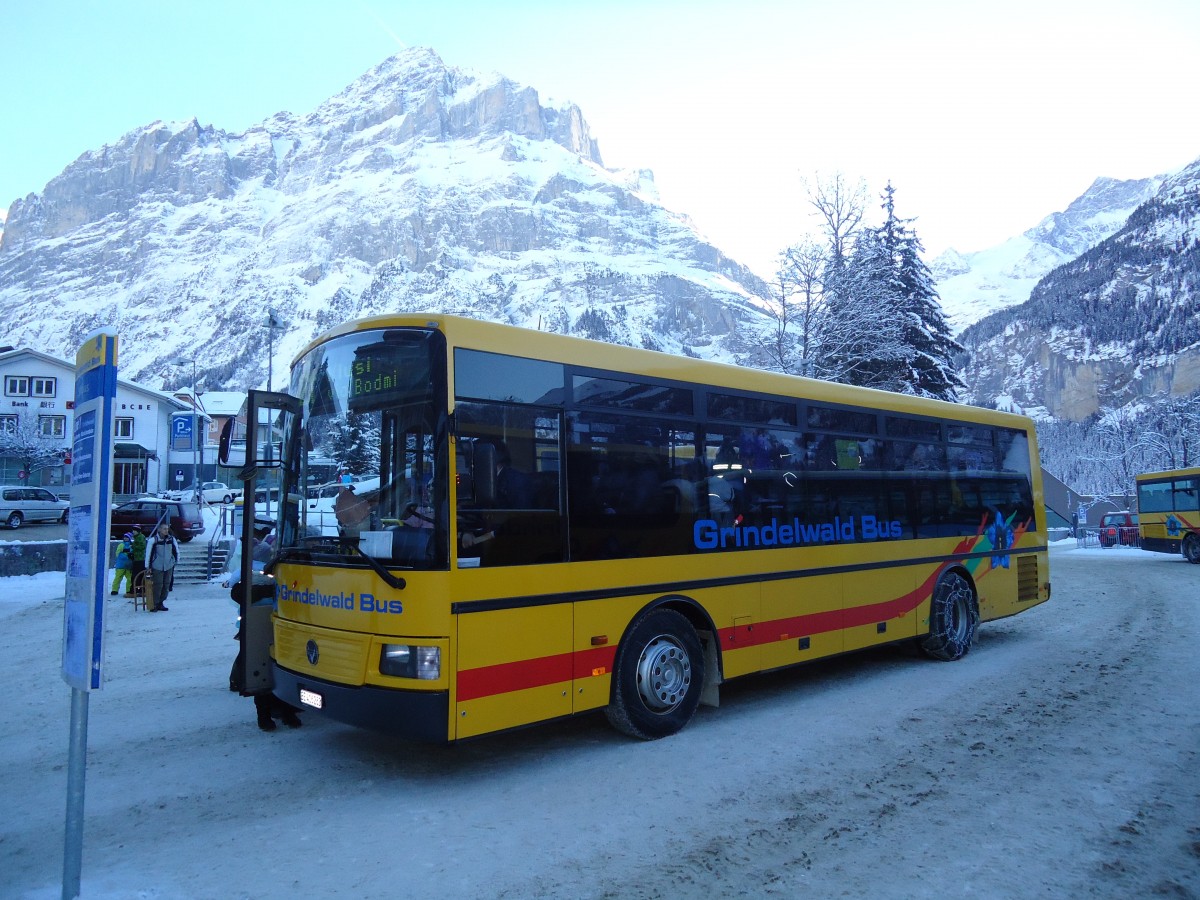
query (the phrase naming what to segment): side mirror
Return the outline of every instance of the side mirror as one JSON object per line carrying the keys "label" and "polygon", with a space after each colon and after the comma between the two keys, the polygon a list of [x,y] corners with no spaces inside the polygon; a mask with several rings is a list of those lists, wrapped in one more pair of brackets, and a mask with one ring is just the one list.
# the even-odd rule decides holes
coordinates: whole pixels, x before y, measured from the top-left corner
{"label": "side mirror", "polygon": [[239,444],[234,444],[234,436],[237,424],[237,418],[230,418],[223,425],[219,441],[218,459],[221,466],[235,468],[242,468],[245,464],[245,443],[244,436]]}

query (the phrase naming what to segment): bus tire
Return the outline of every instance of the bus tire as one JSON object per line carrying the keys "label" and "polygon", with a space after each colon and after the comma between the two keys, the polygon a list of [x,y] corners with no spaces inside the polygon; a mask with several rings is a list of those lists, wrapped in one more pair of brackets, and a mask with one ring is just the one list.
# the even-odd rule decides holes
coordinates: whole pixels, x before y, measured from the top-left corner
{"label": "bus tire", "polygon": [[1189,563],[1196,564],[1200,564],[1200,537],[1194,534],[1189,534],[1183,542],[1182,551],[1184,557]]}
{"label": "bus tire", "polygon": [[699,705],[705,674],[703,649],[694,628],[680,612],[658,607],[647,612],[634,621],[621,642],[614,663],[612,694],[606,713],[609,723],[620,732],[642,740],[658,739],[678,732],[689,722]]}
{"label": "bus tire", "polygon": [[942,574],[934,590],[930,610],[930,633],[921,641],[920,648],[925,655],[937,660],[952,661],[959,659],[968,652],[974,639],[979,620],[978,605],[973,587],[965,576],[956,570]]}

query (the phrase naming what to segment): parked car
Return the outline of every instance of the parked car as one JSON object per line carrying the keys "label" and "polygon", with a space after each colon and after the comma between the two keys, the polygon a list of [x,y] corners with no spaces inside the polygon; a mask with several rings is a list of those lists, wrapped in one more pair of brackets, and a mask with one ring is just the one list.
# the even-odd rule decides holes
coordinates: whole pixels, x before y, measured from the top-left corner
{"label": "parked car", "polygon": [[1137,546],[1139,541],[1138,516],[1128,511],[1121,511],[1102,515],[1099,531],[1099,539],[1101,547],[1111,547],[1119,545]]}
{"label": "parked car", "polygon": [[25,522],[67,522],[69,502],[60,499],[47,489],[39,487],[5,486],[0,489],[0,520],[10,528],[17,529]]}
{"label": "parked car", "polygon": [[182,501],[157,498],[141,498],[118,505],[112,511],[110,536],[117,539],[136,528],[148,535],[152,534],[159,521],[166,517],[172,532],[179,541],[186,542],[205,531],[205,527],[198,504],[193,501]]}
{"label": "parked car", "polygon": [[255,503],[265,503],[269,501],[278,501],[279,497],[279,487],[263,488],[256,488],[255,495]]}
{"label": "parked car", "polygon": [[[221,482],[210,481],[201,483],[200,492],[205,502],[212,503],[231,503],[241,495],[241,489],[232,488]],[[165,498],[178,501],[194,499],[196,491],[195,486],[166,492]]]}

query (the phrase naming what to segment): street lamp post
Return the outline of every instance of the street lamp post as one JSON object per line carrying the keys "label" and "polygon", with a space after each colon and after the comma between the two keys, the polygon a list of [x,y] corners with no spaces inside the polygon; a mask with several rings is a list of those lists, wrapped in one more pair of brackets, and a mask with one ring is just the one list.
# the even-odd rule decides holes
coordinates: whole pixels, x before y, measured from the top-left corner
{"label": "street lamp post", "polygon": [[203,453],[200,441],[199,405],[197,395],[197,376],[196,361],[194,357],[189,359],[179,360],[183,362],[191,362],[192,368],[192,392],[191,399],[193,408],[192,415],[193,473],[194,500],[199,503],[201,494],[200,468],[203,462]]}
{"label": "street lamp post", "polygon": [[267,392],[273,391],[273,339],[274,331],[281,326],[273,308],[268,308],[268,316],[266,324],[269,333],[268,368]]}
{"label": "street lamp post", "polygon": [[195,357],[191,359],[192,365],[193,442],[194,458],[194,485],[195,501],[199,503],[201,495],[200,468],[202,464],[202,454],[200,430],[200,424],[198,418],[198,399],[196,391],[197,385]]}

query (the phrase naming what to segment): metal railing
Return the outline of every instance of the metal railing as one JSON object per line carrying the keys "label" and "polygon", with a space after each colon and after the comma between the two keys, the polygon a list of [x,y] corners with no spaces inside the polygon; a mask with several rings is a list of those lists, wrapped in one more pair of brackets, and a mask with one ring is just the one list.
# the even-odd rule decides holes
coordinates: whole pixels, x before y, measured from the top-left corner
{"label": "metal railing", "polygon": [[1141,546],[1139,526],[1095,526],[1085,528],[1081,527],[1076,534],[1077,546],[1081,548],[1090,547],[1102,547],[1107,548],[1116,546],[1137,547]]}

